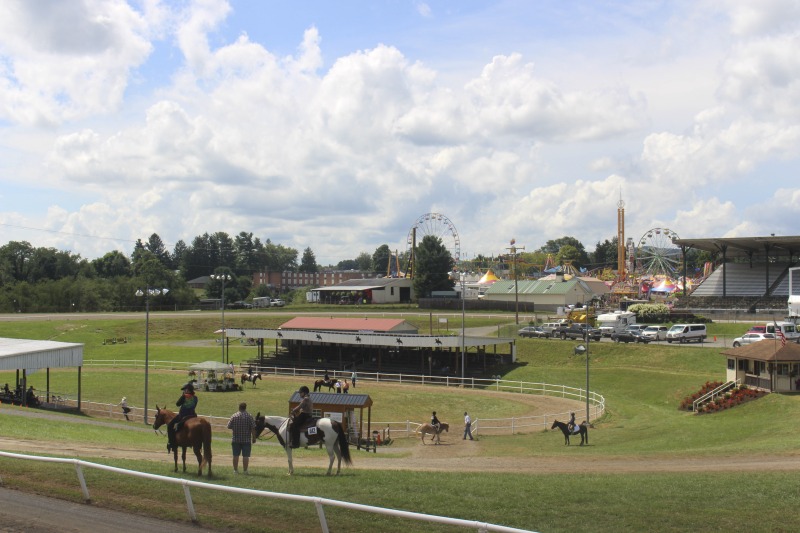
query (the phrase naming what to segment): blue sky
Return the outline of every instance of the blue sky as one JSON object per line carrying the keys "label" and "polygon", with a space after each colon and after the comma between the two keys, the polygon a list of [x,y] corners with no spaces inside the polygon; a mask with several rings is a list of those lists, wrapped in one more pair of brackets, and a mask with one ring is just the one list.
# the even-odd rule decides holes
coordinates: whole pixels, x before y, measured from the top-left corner
{"label": "blue sky", "polygon": [[114,0],[8,1],[0,6],[0,242],[17,241],[69,250],[91,259],[114,249],[130,254],[134,241],[157,233],[168,246],[206,232],[248,233],[302,250],[310,246],[321,264],[333,264],[384,245],[403,250],[412,224],[425,213],[444,213],[458,230],[463,258],[501,253],[512,238],[532,251],[554,237],[575,236],[588,248],[616,235],[616,206],[621,194],[626,204],[626,234],[637,240],[651,228],[670,228],[682,237],[795,235],[800,217],[800,189],[797,184],[800,119],[800,7],[790,0],[631,2],[611,1],[289,2]]}

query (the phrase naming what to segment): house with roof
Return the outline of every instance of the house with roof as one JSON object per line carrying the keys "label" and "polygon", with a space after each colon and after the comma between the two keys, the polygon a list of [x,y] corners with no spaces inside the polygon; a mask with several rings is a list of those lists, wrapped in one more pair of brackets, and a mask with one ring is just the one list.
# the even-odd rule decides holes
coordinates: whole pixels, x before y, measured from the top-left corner
{"label": "house with roof", "polygon": [[390,278],[352,279],[336,285],[316,288],[311,290],[318,295],[311,300],[321,303],[346,304],[363,304],[408,303],[414,299],[413,280],[409,278]]}
{"label": "house with roof", "polygon": [[768,391],[775,392],[792,392],[800,390],[800,344],[793,342],[782,343],[779,339],[766,339],[761,341],[736,348],[730,348],[720,353],[727,358],[727,367],[726,374],[727,380]]}

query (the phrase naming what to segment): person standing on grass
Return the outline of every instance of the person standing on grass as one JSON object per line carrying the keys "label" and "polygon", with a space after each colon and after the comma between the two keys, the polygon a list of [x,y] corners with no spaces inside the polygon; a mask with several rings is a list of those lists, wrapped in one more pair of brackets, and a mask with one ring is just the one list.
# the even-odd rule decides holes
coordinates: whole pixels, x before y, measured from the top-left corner
{"label": "person standing on grass", "polygon": [[354,369],[351,375],[351,378],[350,378],[353,388],[357,387],[356,386],[357,374],[355,370],[356,369]]}
{"label": "person standing on grass", "polygon": [[254,418],[247,411],[247,404],[242,401],[239,405],[239,411],[232,415],[227,424],[227,428],[232,430],[232,444],[233,466],[234,474],[238,474],[239,456],[244,457],[242,458],[243,474],[248,475],[249,460],[251,453],[251,445],[254,431],[256,426]]}
{"label": "person standing on grass", "polygon": [[465,426],[463,439],[465,440],[468,435],[470,440],[474,440],[472,435],[471,432],[471,418],[468,414],[468,412],[465,412],[464,415],[465,419],[464,420]]}

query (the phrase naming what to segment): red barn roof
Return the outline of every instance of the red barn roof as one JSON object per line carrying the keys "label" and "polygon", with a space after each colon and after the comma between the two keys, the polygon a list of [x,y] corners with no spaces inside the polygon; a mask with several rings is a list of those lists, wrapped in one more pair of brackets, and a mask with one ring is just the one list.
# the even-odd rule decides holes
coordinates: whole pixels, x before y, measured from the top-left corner
{"label": "red barn roof", "polygon": [[370,332],[418,333],[418,328],[401,319],[379,318],[306,317],[296,317],[281,325],[281,329],[312,330],[357,332]]}

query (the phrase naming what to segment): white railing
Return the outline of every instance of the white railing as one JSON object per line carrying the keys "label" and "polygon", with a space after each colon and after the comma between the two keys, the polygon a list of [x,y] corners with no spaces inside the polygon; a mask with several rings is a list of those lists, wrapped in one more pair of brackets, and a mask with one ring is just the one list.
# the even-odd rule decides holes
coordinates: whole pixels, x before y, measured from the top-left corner
{"label": "white railing", "polygon": [[[476,378],[470,377],[462,379],[458,377],[375,372],[365,373],[358,372],[358,381],[417,384],[427,386],[444,386],[518,393],[564,398],[586,403],[587,394],[585,389],[563,385],[509,380]],[[473,420],[473,434],[481,430],[485,433],[515,433],[540,429],[547,429],[554,419],[569,419],[570,412],[559,412],[530,417],[517,417],[505,419]],[[263,375],[285,376],[317,379],[324,377],[325,370],[288,367],[259,366],[251,365]],[[419,424],[411,421],[402,422],[373,422],[374,428],[384,428],[384,439],[392,433],[408,436],[414,435]],[[590,421],[599,418],[605,411],[605,398],[601,395],[590,391],[588,395]],[[143,362],[136,360],[86,360],[84,366],[107,366],[143,368]],[[188,371],[188,367],[196,363],[186,362],[150,361],[151,369]],[[352,373],[340,371],[327,371],[331,379],[349,379]],[[109,411],[109,404],[98,404],[97,412]],[[112,413],[113,418],[121,418],[121,412]],[[358,393],[358,389],[351,386],[350,393]],[[132,408],[141,418],[141,409]],[[248,368],[243,364],[239,370]]]}
{"label": "white railing", "polygon": [[0,457],[66,464],[74,464],[84,501],[90,503],[91,499],[83,468],[91,468],[146,479],[179,485],[183,487],[189,518],[194,522],[198,521],[190,489],[196,488],[261,497],[265,497],[313,504],[323,533],[329,532],[324,506],[338,507],[352,510],[416,520],[470,528],[480,532],[531,533],[530,530],[525,530],[487,523],[371,506],[317,497],[272,492],[226,486],[163,476],[130,470],[74,459],[33,456],[0,451]]}
{"label": "white railing", "polygon": [[741,380],[737,379],[736,381],[729,381],[708,392],[697,399],[693,401],[692,409],[695,413],[703,403],[713,401],[718,396],[734,387],[738,386]]}

